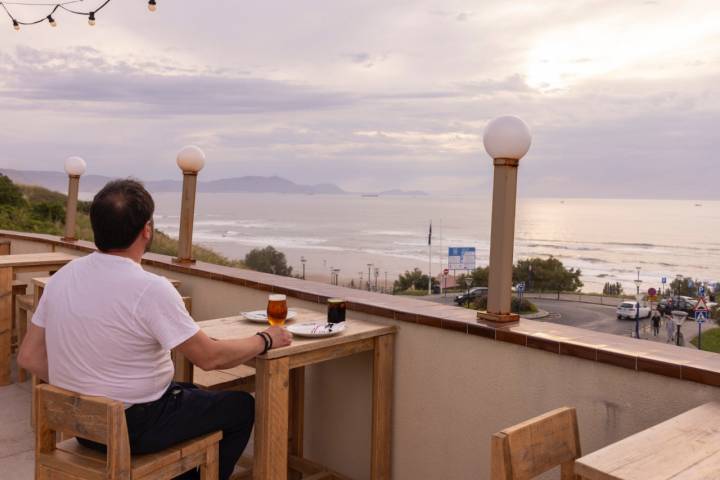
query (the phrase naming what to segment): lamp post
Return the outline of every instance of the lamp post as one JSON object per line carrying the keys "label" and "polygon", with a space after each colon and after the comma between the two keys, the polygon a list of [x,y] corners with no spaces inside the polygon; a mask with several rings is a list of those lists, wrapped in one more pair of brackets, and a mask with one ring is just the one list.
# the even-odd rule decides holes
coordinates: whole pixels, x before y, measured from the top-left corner
{"label": "lamp post", "polygon": [[77,240],[76,235],[76,226],[77,208],[80,178],[86,171],[86,164],[85,160],[77,156],[72,156],[65,159],[64,168],[69,177],[66,210],[65,229],[65,233],[62,240],[68,242],[74,242]]}
{"label": "lamp post", "polygon": [[639,324],[640,304],[642,297],[640,294],[640,286],[642,282],[640,278],[640,274],[641,266],[636,267],[638,277],[634,282],[636,285],[636,304],[635,327],[635,335],[639,340]]}
{"label": "lamp post", "polygon": [[360,277],[360,281],[358,287],[358,289],[362,290],[363,288],[363,280],[364,272],[362,271],[359,272]]}
{"label": "lamp post", "polygon": [[306,258],[303,256],[302,255],[300,260],[302,265],[302,279],[305,280],[305,272]]}
{"label": "lamp post", "polygon": [[494,162],[494,173],[489,274],[489,287],[487,312],[478,312],[478,319],[501,323],[519,321],[519,315],[511,313],[512,276],[517,186],[517,175],[519,162],[529,150],[531,143],[531,136],[528,126],[519,118],[512,116],[503,116],[494,119],[485,127],[483,138],[484,147]]}
{"label": "lamp post", "polygon": [[377,293],[378,289],[378,278],[380,274],[380,269],[379,267],[375,267],[374,271],[375,283],[375,287],[374,289]]}
{"label": "lamp post", "polygon": [[195,201],[197,185],[197,176],[200,170],[204,167],[206,159],[205,155],[201,149],[191,145],[181,149],[177,155],[177,164],[183,173],[183,185],[179,237],[178,257],[172,260],[177,263],[193,263],[196,261],[192,257],[192,241]]}
{"label": "lamp post", "polygon": [[470,306],[470,287],[472,286],[473,280],[471,276],[465,276],[464,278],[464,282],[466,286],[467,290],[466,295],[466,307],[469,308]]}
{"label": "lamp post", "polygon": [[369,263],[368,265],[367,263],[368,271],[368,281],[367,279],[368,291],[372,290],[371,289],[371,272],[373,265],[374,264]]}

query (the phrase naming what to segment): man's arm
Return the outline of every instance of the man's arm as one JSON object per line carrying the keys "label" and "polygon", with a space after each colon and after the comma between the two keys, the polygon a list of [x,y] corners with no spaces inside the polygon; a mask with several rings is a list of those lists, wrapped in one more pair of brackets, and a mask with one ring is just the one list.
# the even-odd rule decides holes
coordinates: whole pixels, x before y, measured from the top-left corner
{"label": "man's arm", "polygon": [[45,338],[45,329],[36,325],[30,321],[28,331],[20,347],[18,355],[18,365],[22,368],[30,372],[47,383],[49,376],[48,371],[48,362]]}
{"label": "man's arm", "polygon": [[[239,339],[216,340],[209,337],[201,330],[175,348],[193,364],[206,371],[232,368],[248,361],[263,352],[265,345],[264,341],[261,337],[256,335],[247,338]],[[273,340],[273,349],[289,345],[291,341],[291,336],[283,327],[271,327],[266,330]]]}

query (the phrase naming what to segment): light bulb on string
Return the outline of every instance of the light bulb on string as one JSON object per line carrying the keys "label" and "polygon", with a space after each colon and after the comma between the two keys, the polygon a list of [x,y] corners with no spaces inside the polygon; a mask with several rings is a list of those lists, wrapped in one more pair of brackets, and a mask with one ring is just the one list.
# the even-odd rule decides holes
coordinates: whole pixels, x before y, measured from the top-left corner
{"label": "light bulb on string", "polygon": [[47,19],[49,23],[52,27],[56,27],[57,25],[56,21],[53,19],[52,15],[48,15],[47,18]]}
{"label": "light bulb on string", "polygon": [[18,31],[20,30],[20,26],[17,20],[13,19],[13,26],[16,31]]}
{"label": "light bulb on string", "polygon": [[95,17],[95,12],[89,12],[88,24],[91,26],[95,26],[96,22]]}
{"label": "light bulb on string", "polygon": [[148,3],[148,10],[151,12],[153,12],[157,10],[157,5],[156,0],[149,0]]}

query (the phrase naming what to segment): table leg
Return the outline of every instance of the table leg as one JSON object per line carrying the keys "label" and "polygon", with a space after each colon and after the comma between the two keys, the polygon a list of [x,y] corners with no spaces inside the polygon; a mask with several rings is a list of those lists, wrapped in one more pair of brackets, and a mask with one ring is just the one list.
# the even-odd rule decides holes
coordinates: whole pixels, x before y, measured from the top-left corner
{"label": "table leg", "polygon": [[11,384],[11,348],[12,326],[12,291],[13,269],[9,267],[0,268],[0,386]]}
{"label": "table leg", "polygon": [[383,335],[375,339],[373,367],[372,406],[371,470],[371,480],[389,480],[391,476],[391,415],[393,391],[393,379],[394,335]]}
{"label": "table leg", "polygon": [[288,455],[289,381],[289,359],[285,357],[271,360],[260,358],[256,359],[256,413],[254,451],[254,462],[253,475],[255,480],[287,480]]}
{"label": "table leg", "polygon": [[[23,342],[27,332],[29,318],[28,317],[28,311],[24,309],[19,309],[16,315],[16,326],[18,333],[18,351]],[[18,383],[22,383],[26,381],[27,377],[27,372],[23,369],[18,366]]]}
{"label": "table leg", "polygon": [[193,383],[194,366],[183,354],[174,349],[171,353],[175,367],[175,372],[174,379],[176,382],[187,383]]}
{"label": "table leg", "polygon": [[[304,385],[305,367],[298,367],[290,371],[289,412],[289,443],[288,450],[290,456],[303,457],[303,441],[304,419]],[[288,473],[289,480],[301,480],[302,473],[290,470]]]}

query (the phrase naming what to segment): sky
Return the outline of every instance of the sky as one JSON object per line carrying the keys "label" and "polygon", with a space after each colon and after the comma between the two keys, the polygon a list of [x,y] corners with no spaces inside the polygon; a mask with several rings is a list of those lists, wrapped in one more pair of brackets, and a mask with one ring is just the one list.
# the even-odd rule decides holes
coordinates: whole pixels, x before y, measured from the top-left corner
{"label": "sky", "polygon": [[[78,154],[88,161],[88,173],[149,179],[180,178],[174,155],[184,144],[198,144],[207,154],[201,180],[250,175],[278,175],[302,184],[333,182],[348,190],[420,189],[433,193],[488,193],[494,168],[482,145],[482,130],[489,120],[502,114],[519,115],[530,127],[534,143],[519,167],[521,197],[626,197],[720,199],[718,150],[720,139],[720,12],[717,0],[600,1],[592,0],[495,1],[313,0],[302,1],[158,0],[158,11],[150,13],[144,0],[113,0],[97,16],[97,26],[89,27],[85,18],[57,11],[57,29],[45,22],[14,31],[10,19],[0,25],[0,167],[39,170],[61,170],[64,157]],[[21,21],[44,17],[49,7],[7,5]],[[68,6],[83,11],[94,10],[101,0],[83,0]]]}

